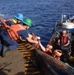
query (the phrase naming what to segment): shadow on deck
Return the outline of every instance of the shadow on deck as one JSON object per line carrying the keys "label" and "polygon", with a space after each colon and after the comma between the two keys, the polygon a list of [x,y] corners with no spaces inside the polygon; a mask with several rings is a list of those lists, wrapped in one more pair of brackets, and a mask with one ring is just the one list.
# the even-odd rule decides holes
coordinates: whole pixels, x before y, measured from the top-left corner
{"label": "shadow on deck", "polygon": [[24,65],[23,67],[24,63],[23,56],[18,50],[13,50],[15,51],[9,51],[7,52],[5,57],[1,58],[3,57],[0,57],[0,75],[24,75]]}
{"label": "shadow on deck", "polygon": [[27,59],[29,60],[26,59],[28,58],[32,59],[31,58],[33,59],[34,57],[32,52],[33,48],[28,44],[30,43],[20,42],[19,44],[19,48],[17,50],[9,51],[6,53],[5,57],[1,58],[3,57],[0,57],[0,75],[41,75],[40,72],[37,67],[33,64],[32,60]]}

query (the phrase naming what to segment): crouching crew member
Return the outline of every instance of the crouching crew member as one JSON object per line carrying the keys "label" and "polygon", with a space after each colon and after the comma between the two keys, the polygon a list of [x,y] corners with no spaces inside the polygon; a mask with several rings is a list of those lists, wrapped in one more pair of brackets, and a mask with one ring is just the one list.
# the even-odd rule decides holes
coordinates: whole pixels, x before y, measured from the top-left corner
{"label": "crouching crew member", "polygon": [[[32,23],[31,19],[27,18],[24,20],[23,21],[23,25],[19,24],[14,24],[10,26],[9,26],[3,21],[2,17],[0,17],[0,21],[3,23],[4,31],[3,29],[0,33],[1,40],[3,43],[4,44],[7,45],[7,49],[5,46],[2,50],[2,56],[5,56],[6,51],[9,50],[14,50],[18,48],[18,44],[17,41],[18,39],[29,40],[27,41],[35,44],[37,43],[38,45],[38,41],[35,41],[31,39],[28,35],[27,29],[29,29],[29,28],[32,24]],[[6,43],[7,44],[5,44],[5,43]]]}

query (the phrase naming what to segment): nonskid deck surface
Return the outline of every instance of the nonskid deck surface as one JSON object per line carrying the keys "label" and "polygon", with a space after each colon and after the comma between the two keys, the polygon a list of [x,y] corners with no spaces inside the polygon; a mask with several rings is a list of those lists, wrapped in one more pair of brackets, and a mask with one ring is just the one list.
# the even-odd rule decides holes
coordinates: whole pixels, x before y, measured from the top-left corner
{"label": "nonskid deck surface", "polygon": [[26,43],[22,42],[20,43],[19,44],[19,48],[18,49],[13,51],[9,51],[7,52],[5,57],[1,58],[3,57],[0,57],[0,75],[41,75],[41,74],[37,67],[36,66],[36,65],[33,60],[34,58],[32,51],[35,49],[31,47],[33,46],[29,45],[29,43]]}

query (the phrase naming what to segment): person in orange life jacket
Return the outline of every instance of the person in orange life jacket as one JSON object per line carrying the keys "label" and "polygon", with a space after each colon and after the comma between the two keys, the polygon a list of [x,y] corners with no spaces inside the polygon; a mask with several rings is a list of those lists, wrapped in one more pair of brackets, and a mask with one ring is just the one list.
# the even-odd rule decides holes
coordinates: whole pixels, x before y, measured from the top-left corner
{"label": "person in orange life jacket", "polygon": [[52,55],[52,50],[53,46],[49,44],[47,44],[46,49],[41,43],[40,41],[39,43],[39,47],[40,45],[41,50],[48,54]]}
{"label": "person in orange life jacket", "polygon": [[[7,30],[3,30],[0,33],[2,44],[1,45],[4,45],[6,43],[6,45],[8,45],[8,47],[10,50],[15,50],[18,47],[18,43],[14,39],[10,38],[10,37],[7,31]],[[23,34],[24,35],[25,34],[25,36],[28,36],[26,35],[26,31],[25,32],[23,31],[20,32],[19,34],[22,32],[21,36]],[[15,28],[16,26],[13,26],[13,25],[11,26],[14,29],[14,28],[17,29],[17,28]],[[26,30],[22,25],[19,25],[21,27]],[[10,26],[7,26],[7,28],[10,28]],[[0,47],[1,49],[3,48]],[[3,55],[3,56],[5,56]],[[22,29],[21,29],[22,30]],[[10,31],[9,32],[10,32]],[[23,33],[24,32],[24,33]],[[15,36],[15,35],[14,36]],[[6,49],[5,50],[6,50]]]}
{"label": "person in orange life jacket", "polygon": [[68,61],[69,59],[69,55],[71,54],[70,47],[70,40],[69,35],[68,35],[66,30],[62,30],[62,33],[59,38],[58,42],[59,48],[62,52],[62,53],[61,57],[60,57],[62,61]]}
{"label": "person in orange life jacket", "polygon": [[[11,41],[11,39],[9,37],[7,37],[8,36],[8,34],[6,30],[4,30],[5,29],[5,26],[4,25],[2,25],[3,23],[2,22],[0,23],[1,26],[0,27],[1,27],[0,29],[0,32],[1,34],[0,35],[1,36],[1,41],[2,41],[2,43],[0,42],[0,53],[2,52],[1,50],[4,48],[5,48],[6,51],[7,48],[5,47],[5,43],[4,42],[6,42],[7,45],[11,45],[9,47],[10,50],[13,50],[18,47],[18,43],[16,41]],[[5,23],[8,25],[7,27],[11,26],[12,25],[15,23],[15,24],[20,23],[19,21],[22,21],[23,20],[23,15],[22,14],[18,14],[17,16],[15,16],[16,18],[20,20],[17,20],[17,22],[15,20],[13,24],[12,19],[7,19],[7,20],[4,20]],[[3,54],[2,56],[4,56]],[[16,23],[15,22],[16,22]],[[2,27],[3,26],[3,27]]]}
{"label": "person in orange life jacket", "polygon": [[[34,43],[35,44],[39,42],[37,41],[35,41],[31,39],[32,38],[28,36],[27,29],[31,26],[32,22],[31,20],[27,18],[27,20],[26,18],[23,22],[23,25],[18,24],[14,25],[11,25],[10,27],[15,33],[17,37],[16,38],[14,34],[12,38],[10,35],[12,34],[8,34],[11,32],[9,30],[9,32],[5,30],[2,31],[0,35],[2,40],[2,42],[6,42],[8,46],[9,50],[13,50],[17,49],[18,45],[17,41],[16,40],[21,37],[21,39],[28,40],[28,42]],[[5,54],[4,51],[3,54]],[[17,27],[19,28],[16,28]],[[13,37],[14,37],[14,38],[13,39]]]}
{"label": "person in orange life jacket", "polygon": [[64,30],[63,29],[62,34],[59,38],[58,40],[58,44],[60,48],[60,50],[67,50],[65,51],[69,50],[70,46],[70,40],[67,34],[67,32],[68,31]]}

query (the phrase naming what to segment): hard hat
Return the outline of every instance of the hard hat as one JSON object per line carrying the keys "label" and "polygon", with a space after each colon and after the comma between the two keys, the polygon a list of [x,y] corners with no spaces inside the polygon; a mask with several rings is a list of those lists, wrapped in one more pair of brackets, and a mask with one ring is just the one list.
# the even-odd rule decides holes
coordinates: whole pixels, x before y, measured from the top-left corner
{"label": "hard hat", "polygon": [[32,20],[28,18],[27,18],[22,22],[28,26],[31,26],[32,24]]}
{"label": "hard hat", "polygon": [[23,21],[24,17],[23,14],[19,13],[18,12],[17,16],[14,17],[17,19]]}

